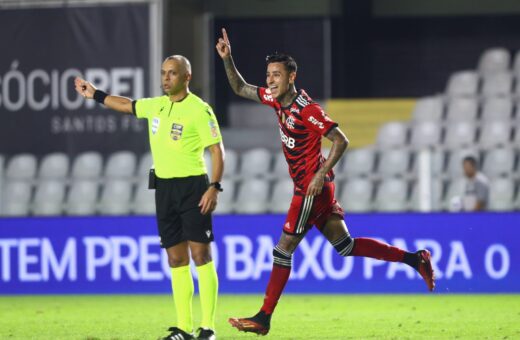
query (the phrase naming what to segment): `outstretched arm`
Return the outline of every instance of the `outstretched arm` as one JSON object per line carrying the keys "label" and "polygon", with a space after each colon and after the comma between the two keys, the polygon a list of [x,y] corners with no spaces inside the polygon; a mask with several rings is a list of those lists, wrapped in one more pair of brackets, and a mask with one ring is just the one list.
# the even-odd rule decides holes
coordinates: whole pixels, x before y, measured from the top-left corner
{"label": "outstretched arm", "polygon": [[231,55],[231,48],[229,40],[226,31],[223,27],[222,32],[222,37],[218,41],[216,47],[218,53],[223,60],[224,65],[229,82],[234,92],[238,95],[244,98],[260,102],[257,93],[257,86],[251,85],[246,82],[238,71],[234,63],[233,59]]}
{"label": "outstretched arm", "polygon": [[347,147],[349,142],[347,138],[341,130],[337,126],[325,136],[333,143],[329,154],[326,160],[321,167],[317,172],[309,185],[307,192],[307,195],[312,196],[319,195],[321,192],[324,184],[324,180],[327,173],[332,169],[342,156],[345,151]]}
{"label": "outstretched arm", "polygon": [[[118,96],[108,95],[103,92],[99,91],[89,82],[79,77],[75,79],[75,90],[86,99],[95,99],[98,101],[104,97],[102,103],[109,108],[120,112],[132,114],[133,113],[132,106],[132,100],[129,98]],[[98,92],[96,95],[96,90]]]}

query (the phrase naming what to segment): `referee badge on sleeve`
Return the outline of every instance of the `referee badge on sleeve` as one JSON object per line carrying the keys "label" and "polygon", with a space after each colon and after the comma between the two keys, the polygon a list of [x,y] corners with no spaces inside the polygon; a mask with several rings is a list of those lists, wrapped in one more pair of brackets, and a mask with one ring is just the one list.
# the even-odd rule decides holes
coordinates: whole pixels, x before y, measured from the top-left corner
{"label": "referee badge on sleeve", "polygon": [[151,124],[151,131],[153,135],[155,135],[159,129],[160,119],[156,117],[154,117]]}
{"label": "referee badge on sleeve", "polygon": [[217,126],[215,121],[211,120],[210,119],[209,123],[211,134],[213,138],[217,138],[218,137]]}
{"label": "referee badge on sleeve", "polygon": [[181,138],[183,130],[183,125],[174,123],[172,124],[172,128],[170,134],[170,135],[173,140],[178,140]]}

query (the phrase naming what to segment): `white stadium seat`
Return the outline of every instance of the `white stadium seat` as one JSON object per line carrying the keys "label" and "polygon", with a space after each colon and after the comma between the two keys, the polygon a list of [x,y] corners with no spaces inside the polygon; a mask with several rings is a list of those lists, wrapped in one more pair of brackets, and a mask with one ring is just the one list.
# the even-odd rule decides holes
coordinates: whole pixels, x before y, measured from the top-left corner
{"label": "white stadium seat", "polygon": [[492,48],[486,50],[481,54],[478,65],[478,71],[482,74],[493,74],[498,72],[502,72],[508,70],[511,62],[511,56],[508,50],[504,48],[500,47]]}
{"label": "white stadium seat", "polygon": [[449,79],[446,90],[447,95],[451,97],[466,96],[474,96],[477,94],[479,85],[479,78],[478,74],[474,71],[460,71],[452,74]]}
{"label": "white stadium seat", "polygon": [[127,215],[130,211],[130,201],[132,194],[132,187],[130,181],[118,179],[113,179],[104,184],[99,205],[99,212],[104,215]]}
{"label": "white stadium seat", "polygon": [[380,148],[389,148],[402,146],[406,145],[407,141],[408,131],[408,127],[406,123],[400,122],[389,122],[381,126],[378,131],[376,144]]}
{"label": "white stadium seat", "polygon": [[477,117],[478,109],[478,103],[476,97],[461,97],[459,98],[454,98],[449,102],[447,111],[447,115],[446,119],[450,122],[461,121],[473,122]]}
{"label": "white stadium seat", "polygon": [[350,150],[348,148],[344,156],[345,159],[342,165],[337,172],[338,178],[348,177],[369,176],[373,173],[376,155],[374,149],[371,147],[367,147],[363,148],[354,149]]}
{"label": "white stadium seat", "polygon": [[476,134],[476,127],[474,123],[469,121],[462,121],[458,122],[454,122],[448,125],[446,129],[446,134],[444,142],[444,145],[449,148],[453,148],[468,147],[474,145],[475,138]]}
{"label": "white stadium seat", "polygon": [[30,203],[32,194],[32,188],[30,183],[26,181],[22,180],[18,180],[14,181],[8,181],[3,187],[2,193],[2,197],[1,216],[25,216],[29,214]]}
{"label": "white stadium seat", "polygon": [[27,154],[18,154],[12,157],[8,162],[5,175],[7,179],[12,180],[26,180],[30,181],[34,179],[36,174],[37,168],[37,161],[35,156],[31,154]]}
{"label": "white stadium seat", "polygon": [[248,214],[254,214],[265,213],[267,210],[267,202],[269,191],[269,183],[267,180],[256,178],[251,179],[245,179],[240,185],[237,197],[235,210],[237,213]]}
{"label": "white stadium seat", "polygon": [[439,124],[432,122],[423,122],[412,125],[412,129],[410,147],[418,149],[426,147],[437,147],[440,143],[442,130]]}
{"label": "white stadium seat", "polygon": [[402,179],[396,178],[391,178],[382,181],[379,185],[376,192],[375,203],[376,210],[380,211],[389,212],[396,212],[405,211],[407,208],[407,201],[408,185],[406,181]]}
{"label": "white stadium seat", "polygon": [[344,183],[342,187],[339,200],[343,208],[348,212],[367,212],[372,210],[372,198],[373,184],[370,180],[363,178],[354,178]]}
{"label": "white stadium seat", "polygon": [[98,185],[97,181],[93,180],[79,180],[74,182],[73,182],[67,197],[66,206],[66,211],[68,215],[76,215],[80,216],[91,215],[96,215],[96,209],[98,190]]}
{"label": "white stadium seat", "polygon": [[120,151],[112,154],[108,157],[104,173],[105,178],[109,179],[120,178],[129,178],[134,175],[137,161],[136,156],[133,152],[127,151]]}
{"label": "white stadium seat", "polygon": [[39,183],[36,189],[32,210],[34,215],[39,216],[55,216],[63,214],[63,206],[65,195],[65,182],[61,180],[44,180]]}
{"label": "white stadium seat", "polygon": [[442,97],[438,96],[433,96],[429,97],[424,97],[417,100],[415,107],[412,113],[413,120],[416,122],[425,121],[429,121],[440,122],[443,117],[443,102]]}
{"label": "white stadium seat", "polygon": [[292,179],[287,178],[276,181],[274,184],[273,191],[268,206],[269,211],[273,213],[285,213],[288,211],[293,195],[294,189],[294,185]]}
{"label": "white stadium seat", "polygon": [[38,173],[38,178],[47,180],[48,179],[53,179],[62,180],[68,177],[69,170],[70,164],[68,155],[60,152],[61,153],[53,153],[45,155],[42,159],[40,163],[40,167]]}
{"label": "white stadium seat", "polygon": [[103,161],[101,154],[97,152],[90,151],[79,154],[74,161],[72,168],[72,173],[71,175],[73,179],[80,179],[99,180],[101,176]]}
{"label": "white stadium seat", "polygon": [[259,177],[264,177],[269,172],[271,164],[271,155],[270,151],[264,148],[255,148],[247,151],[241,154],[240,176],[243,178]]}
{"label": "white stadium seat", "polygon": [[491,97],[486,100],[483,106],[482,117],[484,124],[487,124],[487,122],[500,120],[501,121],[510,121],[512,112],[513,110],[513,106],[511,98],[505,97]]}
{"label": "white stadium seat", "polygon": [[489,196],[488,209],[492,211],[506,211],[513,210],[514,186],[514,182],[509,178],[495,178],[490,181],[490,187]]}

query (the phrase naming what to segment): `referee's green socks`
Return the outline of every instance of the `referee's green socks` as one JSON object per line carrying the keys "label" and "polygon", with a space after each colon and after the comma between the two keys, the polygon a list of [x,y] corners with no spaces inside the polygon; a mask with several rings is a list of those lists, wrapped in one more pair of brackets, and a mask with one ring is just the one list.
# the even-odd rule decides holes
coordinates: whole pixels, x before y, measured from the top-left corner
{"label": "referee's green socks", "polygon": [[213,261],[212,261],[204,265],[196,267],[198,275],[198,283],[202,313],[201,324],[201,328],[209,328],[213,330],[215,329],[215,317],[218,292],[218,279],[216,269]]}
{"label": "referee's green socks", "polygon": [[177,327],[188,333],[193,333],[192,301],[194,290],[193,280],[189,265],[180,267],[172,268],[171,267],[173,296],[177,315]]}

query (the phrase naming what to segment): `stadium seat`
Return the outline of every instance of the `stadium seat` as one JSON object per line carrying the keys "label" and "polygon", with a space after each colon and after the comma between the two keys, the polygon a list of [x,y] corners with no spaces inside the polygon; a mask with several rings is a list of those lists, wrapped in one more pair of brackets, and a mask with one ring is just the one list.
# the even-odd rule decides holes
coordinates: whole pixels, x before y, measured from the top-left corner
{"label": "stadium seat", "polygon": [[393,176],[405,176],[409,174],[410,156],[410,152],[405,149],[391,149],[382,151],[379,158],[377,174],[383,178]]}
{"label": "stadium seat", "polygon": [[52,154],[45,155],[40,162],[40,166],[37,177],[41,180],[47,180],[51,179],[62,180],[68,177],[69,169],[70,165],[68,155],[64,153],[50,153]]}
{"label": "stadium seat", "polygon": [[475,138],[476,134],[476,127],[474,123],[470,121],[461,121],[459,122],[454,122],[448,125],[446,129],[446,134],[444,142],[444,146],[451,148],[468,147],[474,145]]}
{"label": "stadium seat", "polygon": [[102,170],[103,160],[101,154],[98,152],[90,151],[92,152],[85,152],[78,155],[74,161],[72,168],[72,173],[71,175],[73,179],[95,180],[99,180]]}
{"label": "stadium seat", "polygon": [[278,180],[274,183],[273,190],[268,206],[269,211],[273,213],[285,213],[288,211],[293,195],[294,189],[294,185],[292,179],[288,178]]}
{"label": "stadium seat", "polygon": [[348,212],[367,212],[372,210],[372,198],[373,184],[370,180],[363,178],[354,178],[345,182],[342,186],[339,200],[343,208]]}
{"label": "stadium seat", "polygon": [[408,185],[406,181],[402,179],[396,178],[390,178],[382,181],[379,185],[376,191],[375,204],[376,210],[386,212],[396,212],[405,211],[407,208],[407,201]]}
{"label": "stadium seat", "polygon": [[504,175],[512,175],[515,163],[515,151],[511,148],[496,148],[486,152],[484,159],[482,170],[487,176],[492,177],[498,177]]}
{"label": "stadium seat", "polygon": [[128,180],[118,179],[113,179],[104,184],[102,191],[101,198],[99,202],[99,212],[104,215],[128,215],[130,211],[130,201],[132,193],[132,188],[131,184]]}
{"label": "stadium seat", "polygon": [[511,140],[511,123],[507,122],[499,121],[492,121],[484,125],[481,130],[479,142],[479,145],[484,148],[489,148],[497,146],[505,146],[510,144]]}
{"label": "stadium seat", "polygon": [[449,153],[447,162],[446,173],[447,178],[457,178],[463,176],[463,159],[468,156],[472,156],[479,160],[479,154],[477,150],[469,148],[464,149],[455,149],[450,152]]}
{"label": "stadium seat", "polygon": [[511,56],[508,50],[504,48],[500,47],[492,48],[486,50],[481,54],[478,65],[478,71],[482,74],[492,74],[508,70],[509,66],[511,62]]}
{"label": "stadium seat", "polygon": [[137,169],[137,177],[147,177],[149,173],[149,169],[153,166],[153,160],[151,152],[147,152],[141,156]]}
{"label": "stadium seat", "polygon": [[29,214],[30,202],[31,201],[32,189],[31,184],[27,181],[23,180],[7,181],[3,187],[2,195],[2,199],[1,216],[25,216]]}
{"label": "stadium seat", "polygon": [[452,74],[449,79],[446,90],[446,94],[450,97],[470,96],[474,96],[477,94],[479,85],[479,77],[477,73],[473,71],[460,71]]}
{"label": "stadium seat", "polygon": [[406,123],[400,122],[390,122],[386,123],[379,128],[377,136],[377,141],[376,143],[379,148],[387,148],[398,147],[406,145],[408,133],[408,127]]}
{"label": "stadium seat", "polygon": [[501,72],[499,73],[487,75],[484,79],[482,90],[482,95],[486,97],[495,96],[506,96],[510,95],[512,91],[513,81],[513,75],[509,72]]}
{"label": "stadium seat", "polygon": [[269,191],[269,181],[262,179],[254,178],[252,179],[247,179],[243,180],[239,188],[237,196],[235,210],[237,213],[248,214],[254,214],[265,213],[267,210],[267,202]]}
{"label": "stadium seat", "polygon": [[462,208],[462,201],[461,201],[465,186],[466,181],[464,177],[459,177],[453,179],[447,183],[446,193],[444,197],[443,205],[443,209],[451,211],[460,211]]}
{"label": "stadium seat", "polygon": [[429,97],[424,97],[417,100],[415,107],[412,113],[412,117],[413,121],[417,122],[426,121],[431,121],[438,122],[442,120],[443,114],[443,102],[442,97],[438,96],[433,96]]}
{"label": "stadium seat", "polygon": [[241,178],[263,177],[269,173],[271,164],[271,155],[270,151],[264,148],[256,148],[245,151],[241,156],[240,175]]}
{"label": "stadium seat", "polygon": [[234,208],[235,186],[236,182],[232,179],[228,178],[224,178],[221,183],[222,187],[224,191],[218,195],[218,200],[217,207],[214,213],[221,214],[227,214],[232,213]]}
{"label": "stadium seat", "polygon": [[[443,183],[441,179],[437,177],[433,177],[431,184],[431,205],[432,211],[437,211],[441,210],[442,205],[441,204],[442,200],[443,188]],[[410,202],[410,209],[413,211],[420,211],[419,192],[419,186],[417,182],[413,184]]]}
{"label": "stadium seat", "polygon": [[491,97],[484,102],[482,114],[482,119],[485,125],[487,122],[500,120],[501,121],[510,121],[513,108],[513,104],[511,98],[505,97]]}
{"label": "stadium seat", "polygon": [[40,181],[36,189],[32,210],[34,215],[39,216],[55,216],[63,214],[63,206],[65,195],[65,182],[57,179],[48,180]]}
{"label": "stadium seat", "polygon": [[490,181],[489,201],[488,206],[488,210],[495,211],[506,211],[513,210],[514,206],[513,204],[514,192],[514,182],[509,178],[495,178]]}
{"label": "stadium seat", "polygon": [[30,181],[34,179],[36,174],[37,168],[37,161],[35,156],[31,154],[24,153],[13,156],[8,162],[5,175],[8,180],[26,180]]}
{"label": "stadium seat", "polygon": [[473,121],[477,118],[478,108],[478,103],[476,97],[462,97],[458,98],[454,98],[449,102],[448,106],[446,119],[450,122],[461,121],[465,121],[469,122]]}
{"label": "stadium seat", "polygon": [[273,155],[273,167],[271,172],[270,173],[270,177],[278,179],[283,178],[287,179],[290,178],[289,170],[287,162],[284,153],[280,151]]}
{"label": "stadium seat", "polygon": [[106,179],[125,178],[129,178],[134,175],[137,161],[136,156],[133,152],[127,151],[121,151],[111,154],[108,158],[105,169],[104,174]]}
{"label": "stadium seat", "polygon": [[73,182],[67,197],[65,208],[67,215],[74,215],[83,216],[86,215],[96,215],[96,207],[98,191],[98,184],[96,180],[78,180]]}
{"label": "stadium seat", "polygon": [[135,191],[134,197],[130,205],[133,213],[137,215],[156,215],[155,202],[155,190],[148,189],[148,181],[144,179],[140,180]]}
{"label": "stadium seat", "polygon": [[239,161],[239,157],[237,153],[237,152],[232,149],[226,149],[225,152],[225,156],[224,177],[233,177],[236,175]]}
{"label": "stadium seat", "polygon": [[440,125],[433,122],[423,122],[412,125],[412,129],[410,147],[418,149],[426,147],[435,147],[439,146],[442,131]]}
{"label": "stadium seat", "polygon": [[348,178],[362,176],[369,176],[373,174],[374,166],[376,156],[374,149],[370,147],[363,148],[347,150],[344,157],[345,159],[342,165],[337,172],[338,178]]}
{"label": "stadium seat", "polygon": [[408,127],[406,123],[398,122],[392,122],[386,123],[380,127],[377,133],[377,141],[376,143],[379,148],[387,148],[400,147],[406,145],[406,141],[408,140]]}

